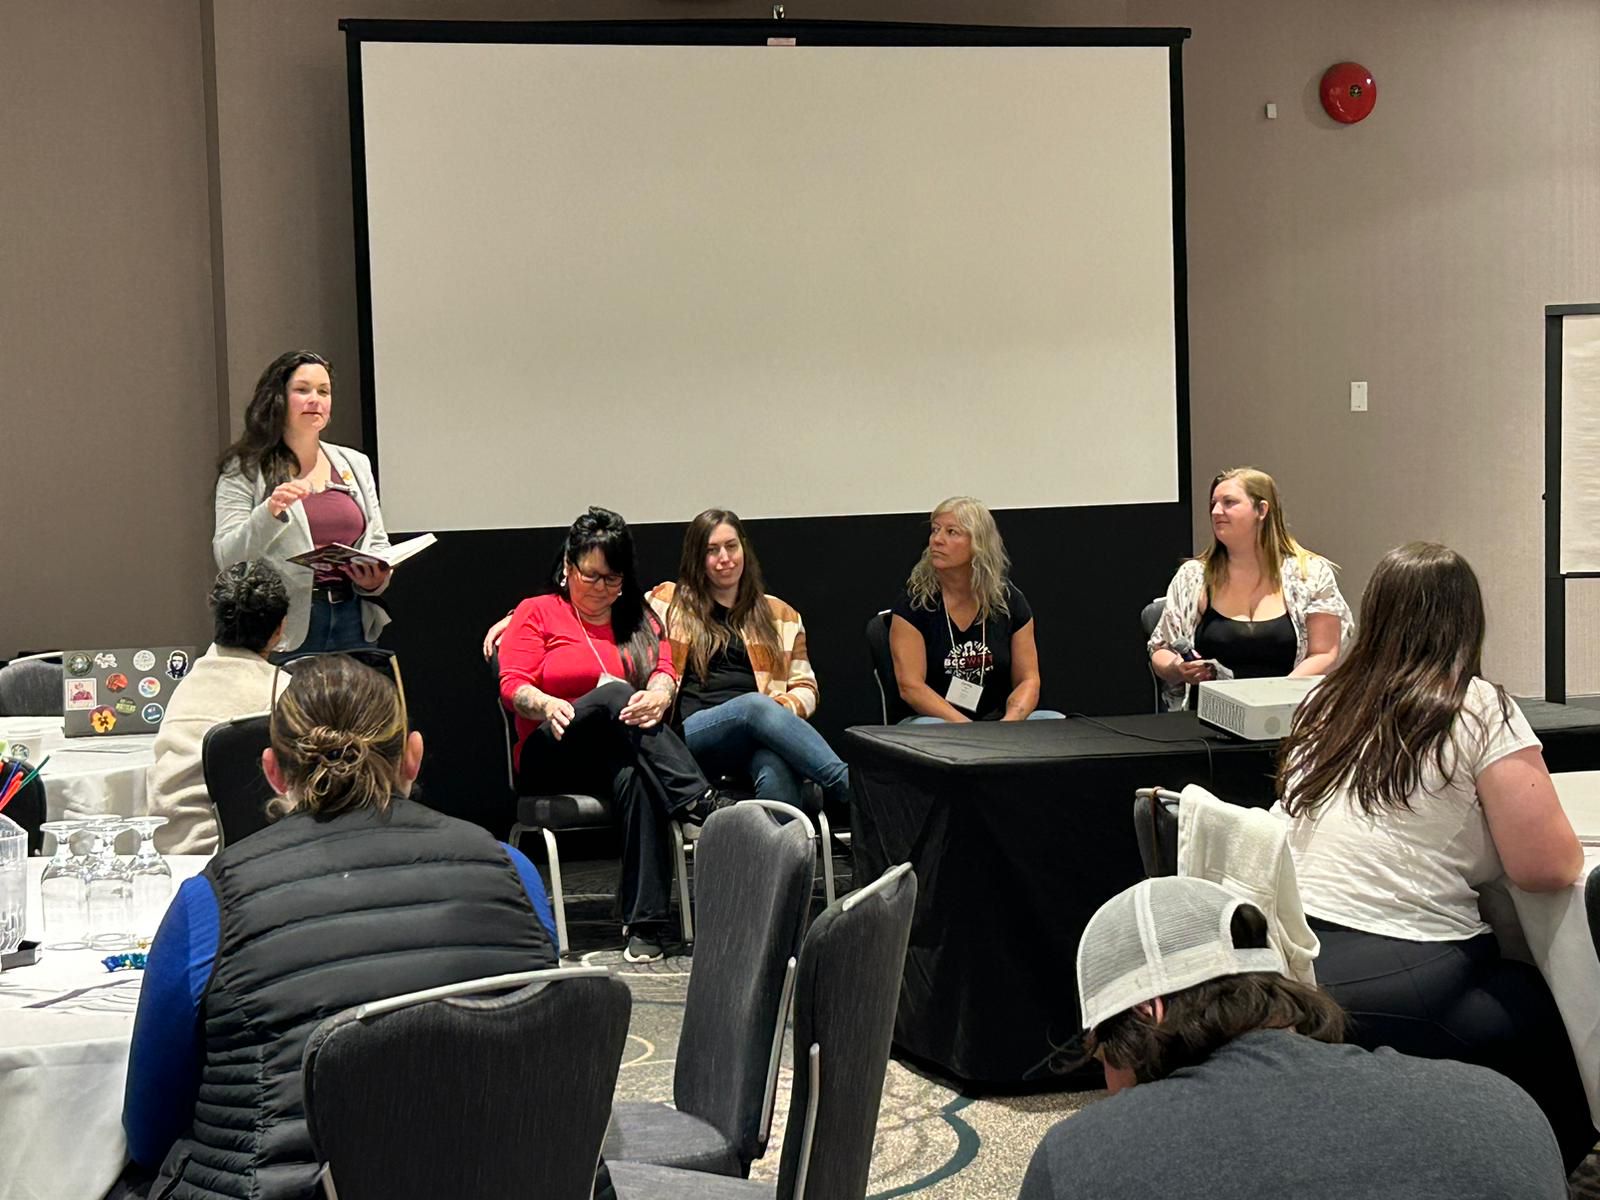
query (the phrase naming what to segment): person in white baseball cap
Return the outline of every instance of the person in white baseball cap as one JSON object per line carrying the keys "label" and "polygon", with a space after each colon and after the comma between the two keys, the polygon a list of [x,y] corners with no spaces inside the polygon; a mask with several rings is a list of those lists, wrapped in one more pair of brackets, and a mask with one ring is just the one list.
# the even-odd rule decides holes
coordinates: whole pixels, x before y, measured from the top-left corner
{"label": "person in white baseball cap", "polygon": [[1111,1099],[1091,1105],[1050,1129],[1031,1158],[1019,1200],[1166,1195],[1253,1197],[1394,1197],[1458,1200],[1511,1196],[1556,1200],[1567,1195],[1566,1178],[1551,1129],[1528,1095],[1498,1073],[1464,1064],[1407,1057],[1386,1049],[1370,1051],[1342,1043],[1346,1015],[1326,993],[1286,977],[1279,953],[1268,946],[1266,918],[1256,906],[1205,879],[1167,876],[1144,881],[1108,900],[1088,923],[1079,945],[1076,975],[1088,1054],[1103,1064]]}

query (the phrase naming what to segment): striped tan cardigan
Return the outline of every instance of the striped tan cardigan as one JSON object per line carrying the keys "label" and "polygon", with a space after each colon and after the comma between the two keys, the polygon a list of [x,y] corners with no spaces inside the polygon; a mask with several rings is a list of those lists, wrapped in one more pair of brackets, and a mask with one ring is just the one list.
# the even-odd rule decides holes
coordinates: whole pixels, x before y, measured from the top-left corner
{"label": "striped tan cardigan", "polygon": [[[815,712],[819,699],[818,683],[808,660],[804,627],[799,612],[776,596],[766,595],[765,599],[777,626],[782,653],[775,659],[753,639],[746,639],[746,647],[759,691],[783,704],[802,718],[808,718]],[[674,666],[681,679],[687,669],[689,645],[681,630],[668,627],[667,637]],[[665,626],[676,587],[675,582],[663,582],[647,594],[650,604]]]}

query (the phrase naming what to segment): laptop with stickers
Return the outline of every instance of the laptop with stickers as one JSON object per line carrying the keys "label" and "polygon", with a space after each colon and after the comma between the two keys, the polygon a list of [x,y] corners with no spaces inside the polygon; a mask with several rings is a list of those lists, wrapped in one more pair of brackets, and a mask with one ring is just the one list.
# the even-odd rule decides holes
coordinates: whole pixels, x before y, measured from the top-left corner
{"label": "laptop with stickers", "polygon": [[187,673],[196,657],[193,646],[154,646],[110,649],[67,650],[63,655],[63,713],[65,737],[93,737],[157,733],[173,690]]}

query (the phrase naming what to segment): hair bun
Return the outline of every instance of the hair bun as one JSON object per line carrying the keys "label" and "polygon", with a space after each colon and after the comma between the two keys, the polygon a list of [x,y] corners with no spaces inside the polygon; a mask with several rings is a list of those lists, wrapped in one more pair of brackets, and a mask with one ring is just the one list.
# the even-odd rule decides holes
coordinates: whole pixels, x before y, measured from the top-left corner
{"label": "hair bun", "polygon": [[308,759],[318,760],[326,770],[337,775],[351,773],[361,764],[367,753],[368,747],[358,736],[348,731],[335,729],[325,725],[316,725],[297,740],[297,748]]}

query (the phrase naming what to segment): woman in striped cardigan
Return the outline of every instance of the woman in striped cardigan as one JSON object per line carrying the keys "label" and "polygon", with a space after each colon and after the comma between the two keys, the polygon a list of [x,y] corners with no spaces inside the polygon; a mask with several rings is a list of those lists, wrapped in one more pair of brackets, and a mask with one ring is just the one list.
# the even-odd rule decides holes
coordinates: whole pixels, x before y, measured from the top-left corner
{"label": "woman in striped cardigan", "polygon": [[672,657],[681,679],[677,716],[690,750],[706,773],[748,775],[758,796],[801,807],[801,781],[813,781],[840,804],[848,800],[848,769],[808,721],[818,702],[818,684],[807,657],[805,633],[799,612],[765,590],[759,562],[736,513],[712,508],[694,518],[686,529],[677,581],[661,584],[649,593],[650,602],[664,623]]}

